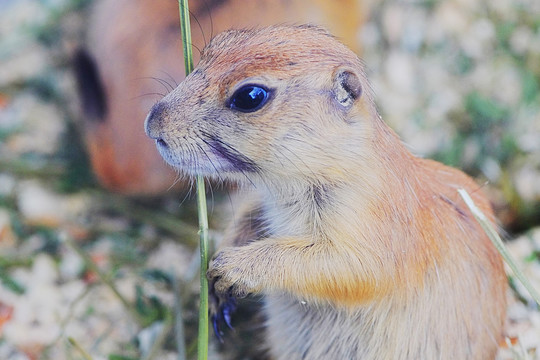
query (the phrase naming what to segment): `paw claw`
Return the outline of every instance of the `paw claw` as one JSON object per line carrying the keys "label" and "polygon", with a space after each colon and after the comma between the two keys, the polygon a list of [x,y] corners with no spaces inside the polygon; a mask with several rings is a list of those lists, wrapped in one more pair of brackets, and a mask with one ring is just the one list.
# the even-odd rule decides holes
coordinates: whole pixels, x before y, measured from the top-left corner
{"label": "paw claw", "polygon": [[223,333],[220,328],[220,322],[221,322],[219,318],[220,316],[218,314],[214,314],[211,316],[211,320],[213,325],[213,329],[216,336],[216,337],[220,343],[224,343],[223,334]]}
{"label": "paw claw", "polygon": [[219,296],[215,298],[218,303],[217,308],[218,309],[212,310],[213,314],[211,315],[211,319],[213,327],[214,332],[218,340],[222,343],[224,342],[223,336],[224,334],[221,327],[223,322],[229,329],[234,330],[232,324],[232,315],[236,309],[237,302],[235,298],[230,295],[226,295],[225,297],[219,297]]}
{"label": "paw claw", "polygon": [[210,284],[210,309],[212,316],[212,321],[215,334],[219,341],[223,341],[223,334],[222,329],[226,326],[233,331],[232,321],[232,317],[237,305],[237,298],[243,298],[253,292],[251,284],[256,283],[256,280],[250,280],[250,273],[245,271],[242,265],[242,262],[237,260],[238,249],[225,249],[215,255],[210,263],[206,274]]}
{"label": "paw claw", "polygon": [[229,329],[233,330],[232,324],[231,321],[232,317],[232,313],[236,310],[236,299],[233,297],[229,297],[226,302],[224,302],[220,308],[220,311],[222,315],[223,320]]}

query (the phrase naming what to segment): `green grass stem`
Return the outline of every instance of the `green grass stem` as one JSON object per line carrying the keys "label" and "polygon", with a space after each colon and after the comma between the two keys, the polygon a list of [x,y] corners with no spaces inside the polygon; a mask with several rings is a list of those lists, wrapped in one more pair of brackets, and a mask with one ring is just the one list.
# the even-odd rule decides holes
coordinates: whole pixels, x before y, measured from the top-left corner
{"label": "green grass stem", "polygon": [[[197,198],[199,225],[200,249],[200,304],[199,311],[198,348],[198,360],[206,360],[208,356],[208,281],[206,277],[206,273],[208,264],[208,222],[206,198],[204,179],[200,174],[196,177],[197,187]],[[180,23],[181,27],[184,58],[186,76],[193,71],[193,58],[191,42],[191,33],[188,0],[179,0]]]}
{"label": "green grass stem", "polygon": [[72,345],[80,354],[84,360],[93,360],[89,353],[73,338],[72,337],[68,337],[67,339],[70,345]]}
{"label": "green grass stem", "polygon": [[509,253],[499,235],[487,218],[474,203],[472,199],[464,189],[458,189],[459,193],[474,216],[499,252],[514,274],[524,286],[535,301],[540,307],[540,296],[536,290],[531,284]]}
{"label": "green grass stem", "polygon": [[206,360],[208,355],[208,281],[206,277],[206,274],[208,266],[208,230],[207,207],[204,181],[203,177],[199,175],[197,178],[197,194],[198,214],[200,230],[200,254],[201,258],[200,265],[200,296],[198,342],[198,360]]}

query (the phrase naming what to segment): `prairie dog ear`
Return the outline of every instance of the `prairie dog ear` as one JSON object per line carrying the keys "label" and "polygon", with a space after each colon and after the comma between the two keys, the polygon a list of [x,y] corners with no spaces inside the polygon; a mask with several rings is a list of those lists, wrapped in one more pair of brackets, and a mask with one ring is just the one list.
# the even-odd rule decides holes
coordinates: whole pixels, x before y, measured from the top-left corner
{"label": "prairie dog ear", "polygon": [[339,104],[345,108],[349,108],[353,104],[355,100],[361,96],[362,92],[362,85],[360,80],[356,73],[353,70],[345,68],[339,68],[335,73],[334,79],[333,90],[333,97]]}

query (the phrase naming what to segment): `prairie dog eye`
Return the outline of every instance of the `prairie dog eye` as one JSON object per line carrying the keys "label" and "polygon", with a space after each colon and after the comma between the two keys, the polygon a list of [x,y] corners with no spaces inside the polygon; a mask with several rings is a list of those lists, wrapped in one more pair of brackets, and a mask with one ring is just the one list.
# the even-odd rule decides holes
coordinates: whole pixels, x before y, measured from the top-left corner
{"label": "prairie dog eye", "polygon": [[239,89],[235,91],[235,92],[230,99],[229,106],[231,109],[246,113],[253,112],[258,110],[265,105],[269,98],[270,91],[264,87],[257,85],[245,85]]}

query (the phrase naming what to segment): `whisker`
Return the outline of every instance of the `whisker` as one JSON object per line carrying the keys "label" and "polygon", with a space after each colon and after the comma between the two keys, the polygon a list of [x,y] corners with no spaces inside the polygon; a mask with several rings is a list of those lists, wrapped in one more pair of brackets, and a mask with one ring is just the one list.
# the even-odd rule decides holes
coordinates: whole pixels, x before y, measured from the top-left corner
{"label": "whisker", "polygon": [[222,140],[218,137],[204,131],[201,131],[201,134],[207,137],[211,142],[204,141],[207,145],[221,154],[231,161],[234,160],[240,164],[235,164],[238,169],[242,168],[238,165],[240,165],[252,171],[257,171],[257,165],[248,157],[226,142]]}
{"label": "whisker", "polygon": [[[235,168],[236,170],[240,172],[243,176],[245,176],[248,181],[255,187],[257,187],[256,186],[243,169],[236,167]],[[201,139],[205,144],[211,148],[215,148],[215,146],[210,142],[203,138],[201,138]],[[238,156],[245,157],[245,156],[241,154],[232,147],[229,144],[228,146],[229,148],[237,153]],[[225,143],[223,143],[223,145],[228,145]]]}
{"label": "whisker", "polygon": [[[196,145],[200,150],[205,157],[206,157],[213,168],[214,168],[216,175],[220,181],[224,181],[220,174],[220,173],[215,165],[211,159],[208,154],[200,144],[196,144]],[[201,139],[202,141],[206,143],[204,139]]]}
{"label": "whisker", "polygon": [[199,168],[199,163],[198,158],[196,154],[196,150],[194,146],[190,144],[189,143],[188,150],[189,157],[190,159],[190,163],[193,163],[196,169]]}
{"label": "whisker", "polygon": [[191,46],[197,50],[198,50],[199,54],[199,58],[202,54],[202,51],[199,47],[192,43],[190,43]]}
{"label": "whisker", "polygon": [[193,12],[189,11],[189,13],[193,18],[196,22],[197,23],[203,37],[204,44],[206,45],[206,39],[204,31],[201,24],[198,19],[196,15]]}
{"label": "whisker", "polygon": [[[209,6],[207,1],[205,0],[204,2],[204,6],[205,6],[210,20],[211,32],[210,37],[210,41],[214,36],[214,30],[213,19],[210,7]],[[205,46],[207,45],[205,42]]]}
{"label": "whisker", "polygon": [[213,161],[211,159],[208,154],[200,143],[195,143],[195,145],[200,151],[207,159],[208,161],[214,169],[215,173],[218,178],[218,179],[221,183],[223,180]]}
{"label": "whisker", "polygon": [[179,170],[175,169],[176,171],[176,177],[172,184],[171,184],[167,190],[168,193],[175,185],[176,185],[181,181],[182,181],[184,177]]}
{"label": "whisker", "polygon": [[131,101],[139,99],[143,97],[150,96],[157,96],[164,97],[167,95],[160,93],[146,93],[144,94],[130,98],[129,97],[129,101]]}
{"label": "whisker", "polygon": [[178,83],[172,75],[166,71],[162,70],[160,70],[160,72],[167,76],[169,79],[170,80],[174,83],[175,87],[178,87],[179,84]]}
{"label": "whisker", "polygon": [[[285,147],[281,146],[277,147],[276,145],[275,150],[279,152],[279,154],[283,156],[283,158],[287,160],[293,167],[301,173],[303,173],[303,171],[287,156],[280,150],[286,150],[294,155],[298,158],[299,158],[293,151]],[[307,165],[300,159],[300,160],[307,168]],[[285,165],[280,161],[280,162],[285,168]]]}
{"label": "whisker", "polygon": [[168,93],[174,89],[174,87],[172,87],[172,85],[165,80],[160,78],[154,77],[149,77],[152,79],[156,81],[164,87],[167,93]]}
{"label": "whisker", "polygon": [[207,181],[206,183],[207,183],[210,193],[211,206],[210,211],[211,216],[214,212],[215,202],[213,186],[211,181]]}
{"label": "whisker", "polygon": [[189,178],[189,186],[188,190],[186,194],[180,203],[179,206],[182,206],[188,198],[191,198],[193,193],[194,187],[194,182],[192,178],[190,176]]}
{"label": "whisker", "polygon": [[[197,145],[201,151],[208,160],[211,165],[214,169],[217,177],[221,184],[225,182],[223,178],[221,176],[215,165],[207,153],[204,149],[200,144],[197,144]],[[209,185],[211,196],[212,205],[210,213],[213,214],[214,210],[215,201],[213,188],[212,186],[212,182],[209,182]]]}
{"label": "whisker", "polygon": [[166,80],[160,78],[149,76],[145,76],[147,77],[138,77],[134,79],[137,80],[153,80],[157,82],[164,87],[167,93],[174,89]]}
{"label": "whisker", "polygon": [[[284,146],[279,146],[281,147],[276,147],[276,150],[281,149],[288,151],[291,154],[297,159],[306,167],[313,177],[313,179],[317,179],[317,176],[305,162],[302,158],[298,156],[295,152]],[[302,174],[304,173],[293,161],[286,156],[280,151],[280,152],[284,157],[286,159]]]}
{"label": "whisker", "polygon": [[256,184],[253,181],[247,174],[244,170],[240,170],[240,171],[242,174],[248,181],[253,187],[253,188],[257,188]]}

